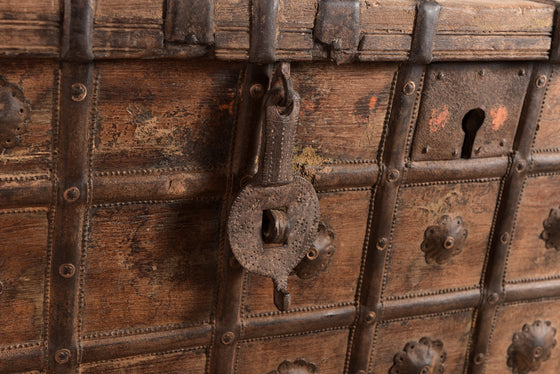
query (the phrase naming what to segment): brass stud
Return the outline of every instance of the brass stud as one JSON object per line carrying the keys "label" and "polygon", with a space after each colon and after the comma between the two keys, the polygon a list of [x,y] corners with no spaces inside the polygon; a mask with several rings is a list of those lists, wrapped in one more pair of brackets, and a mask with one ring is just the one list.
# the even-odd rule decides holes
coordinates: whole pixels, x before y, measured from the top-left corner
{"label": "brass stud", "polygon": [[496,304],[499,300],[499,295],[497,293],[493,293],[487,298],[487,302],[491,305],[492,305]]}
{"label": "brass stud", "polygon": [[72,84],[71,88],[72,100],[76,102],[80,102],[84,100],[87,95],[87,89],[83,84],[79,83],[74,83],[76,84]]}
{"label": "brass stud", "polygon": [[509,238],[509,233],[506,232],[504,233],[500,236],[500,241],[502,244],[506,244],[508,242]]}
{"label": "brass stud", "polygon": [[544,75],[542,75],[538,77],[535,83],[537,88],[542,88],[546,85],[547,79],[548,78]]}
{"label": "brass stud", "polygon": [[258,98],[262,97],[264,93],[264,89],[262,85],[258,83],[254,84],[250,87],[250,93],[253,98]]}
{"label": "brass stud", "polygon": [[415,92],[416,88],[415,83],[411,81],[409,81],[404,85],[403,89],[403,93],[408,96],[413,94]]}
{"label": "brass stud", "polygon": [[55,352],[55,361],[59,364],[65,364],[69,362],[71,355],[71,354],[70,350],[66,349],[61,349]]}
{"label": "brass stud", "polygon": [[477,365],[479,365],[483,363],[485,358],[485,354],[483,353],[478,353],[474,358],[474,363]]}
{"label": "brass stud", "polygon": [[376,317],[376,313],[374,311],[370,311],[370,312],[366,314],[365,319],[366,322],[369,323],[373,322],[374,321]]}
{"label": "brass stud", "polygon": [[62,277],[66,278],[70,278],[74,276],[76,270],[74,265],[69,263],[65,263],[65,264],[60,265],[59,269],[59,273]]}
{"label": "brass stud", "polygon": [[390,172],[387,176],[387,180],[390,182],[394,182],[398,180],[400,176],[400,172],[398,170],[394,169],[390,171]]}
{"label": "brass stud", "polygon": [[376,248],[381,251],[385,250],[385,249],[387,245],[387,239],[384,237],[380,238],[379,238],[376,244]]}
{"label": "brass stud", "polygon": [[79,199],[80,195],[80,191],[77,187],[73,186],[65,190],[63,194],[64,199],[68,202],[74,202]]}
{"label": "brass stud", "polygon": [[223,334],[221,338],[221,342],[225,345],[227,345],[231,344],[234,340],[235,338],[235,334],[232,332],[227,332]]}

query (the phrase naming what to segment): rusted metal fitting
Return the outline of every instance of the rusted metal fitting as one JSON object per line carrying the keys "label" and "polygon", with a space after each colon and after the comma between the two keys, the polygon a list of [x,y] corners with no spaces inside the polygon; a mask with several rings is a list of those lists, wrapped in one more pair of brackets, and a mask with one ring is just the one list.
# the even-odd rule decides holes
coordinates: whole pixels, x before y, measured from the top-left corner
{"label": "rusted metal fitting", "polygon": [[60,265],[59,270],[59,275],[60,275],[65,278],[72,278],[74,275],[76,270],[74,265],[69,263],[65,263],[65,264]]}
{"label": "rusted metal fitting", "polygon": [[477,354],[476,354],[473,360],[474,364],[479,365],[483,363],[485,359],[485,354],[483,353],[479,353]]}
{"label": "rusted metal fitting", "polygon": [[383,237],[381,238],[379,238],[376,243],[376,248],[381,251],[385,250],[387,246],[388,241],[387,238]]}
{"label": "rusted metal fitting", "polygon": [[498,293],[493,292],[487,299],[487,302],[491,305],[495,305],[499,300],[500,298],[498,294]]}
{"label": "rusted metal fitting", "polygon": [[55,356],[55,361],[59,364],[64,364],[68,363],[71,357],[71,353],[70,350],[63,348],[65,349],[60,349],[56,351]]}
{"label": "rusted metal fitting", "polygon": [[80,195],[80,191],[78,187],[74,186],[65,190],[63,194],[64,199],[68,202],[74,202],[79,199]]}
{"label": "rusted metal fitting", "polygon": [[231,344],[234,340],[235,338],[235,334],[232,332],[227,332],[222,335],[221,340],[222,344],[227,345]]}
{"label": "rusted metal fitting", "polygon": [[409,81],[404,85],[403,89],[403,93],[408,96],[412,95],[415,92],[416,88],[415,83],[411,81]]}
{"label": "rusted metal fitting", "polygon": [[76,102],[80,102],[84,100],[86,98],[87,94],[87,90],[86,86],[80,83],[73,83],[71,87],[71,95],[72,100]]}

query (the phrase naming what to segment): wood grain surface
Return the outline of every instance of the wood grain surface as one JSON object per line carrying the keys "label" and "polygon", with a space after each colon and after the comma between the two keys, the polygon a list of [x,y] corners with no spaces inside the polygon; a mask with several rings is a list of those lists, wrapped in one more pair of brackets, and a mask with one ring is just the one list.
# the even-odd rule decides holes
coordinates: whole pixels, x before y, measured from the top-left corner
{"label": "wood grain surface", "polygon": [[[423,186],[405,187],[400,193],[394,226],[393,240],[391,245],[389,262],[386,273],[384,297],[389,298],[397,296],[438,292],[460,288],[471,288],[479,286],[487,249],[490,230],[498,195],[499,181],[472,183],[431,184]],[[461,216],[468,233],[462,253],[453,257],[446,265],[428,264],[421,249],[425,231],[430,225],[435,225],[444,214],[453,217]]]}
{"label": "wood grain surface", "polygon": [[48,262],[47,251],[49,226],[46,209],[33,210],[29,209],[16,212],[0,210],[0,246],[2,253],[0,260],[0,280],[1,284],[0,299],[0,346],[7,346],[35,341],[41,341],[45,335],[44,324],[45,278]]}
{"label": "wood grain surface", "polygon": [[543,222],[549,215],[550,209],[560,207],[560,199],[556,193],[560,187],[560,176],[556,175],[531,177],[527,179],[525,185],[518,210],[514,236],[513,236],[509,254],[506,278],[508,282],[516,282],[524,280],[554,278],[560,278],[560,253],[553,248],[547,249],[544,240],[539,237],[543,231]]}
{"label": "wood grain surface", "polygon": [[177,328],[209,321],[213,307],[215,296],[219,204],[212,202],[170,202],[163,204],[137,204],[120,206],[93,208],[87,250],[83,312],[83,334],[117,330],[144,329],[147,333],[151,327],[173,325]]}

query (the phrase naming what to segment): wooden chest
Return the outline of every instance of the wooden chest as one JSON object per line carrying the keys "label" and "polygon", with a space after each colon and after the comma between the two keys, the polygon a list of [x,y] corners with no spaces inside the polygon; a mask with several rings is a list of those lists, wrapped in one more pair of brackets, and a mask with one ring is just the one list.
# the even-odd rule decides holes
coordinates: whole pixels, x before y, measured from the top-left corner
{"label": "wooden chest", "polygon": [[467,373],[560,373],[560,348],[556,347],[560,315],[560,26],[556,1],[408,0],[0,0],[0,373],[418,374]]}

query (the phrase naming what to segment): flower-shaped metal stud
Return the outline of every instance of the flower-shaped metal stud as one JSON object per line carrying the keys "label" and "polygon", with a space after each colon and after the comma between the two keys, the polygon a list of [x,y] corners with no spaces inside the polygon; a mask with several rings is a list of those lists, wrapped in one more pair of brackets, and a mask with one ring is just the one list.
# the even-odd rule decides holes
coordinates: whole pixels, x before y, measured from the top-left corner
{"label": "flower-shaped metal stud", "polygon": [[428,337],[423,337],[418,342],[412,341],[406,344],[403,350],[397,353],[393,358],[394,363],[388,372],[391,374],[443,374],[445,369],[444,364],[447,355],[443,348],[443,343],[439,340],[433,340]]}
{"label": "flower-shaped metal stud", "polygon": [[551,321],[542,322],[538,320],[531,324],[525,324],[521,331],[514,333],[511,344],[508,349],[507,365],[512,369],[513,374],[524,374],[538,370],[543,362],[550,358],[552,350],[557,344],[555,337],[556,328],[551,326]]}
{"label": "flower-shaped metal stud", "polygon": [[426,263],[442,265],[448,263],[451,258],[461,253],[463,247],[465,243],[468,233],[467,229],[464,227],[462,218],[458,216],[454,218],[448,215],[444,215],[438,220],[437,225],[429,226],[424,233],[424,240],[421,245],[421,249],[425,254]]}
{"label": "flower-shaped metal stud", "polygon": [[269,374],[317,374],[318,370],[316,365],[307,361],[305,358],[299,358],[293,361],[286,360],[279,365],[277,369],[268,373]]}
{"label": "flower-shaped metal stud", "polygon": [[550,211],[549,216],[544,220],[543,225],[544,229],[540,236],[541,239],[545,241],[545,245],[547,249],[553,248],[560,252],[560,208],[552,208]]}

